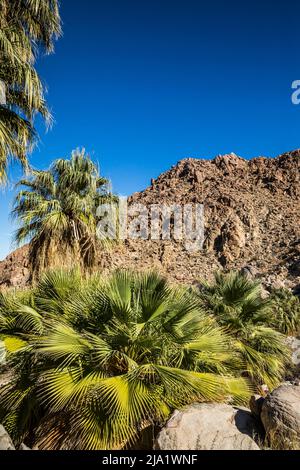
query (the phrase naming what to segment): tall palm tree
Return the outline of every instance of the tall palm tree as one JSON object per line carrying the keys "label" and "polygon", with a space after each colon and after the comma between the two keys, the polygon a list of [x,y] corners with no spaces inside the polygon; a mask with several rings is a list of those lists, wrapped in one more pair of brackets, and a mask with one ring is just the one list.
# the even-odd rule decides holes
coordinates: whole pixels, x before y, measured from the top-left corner
{"label": "tall palm tree", "polygon": [[136,439],[141,431],[152,424],[164,421],[174,408],[196,401],[227,400],[242,402],[248,399],[249,389],[246,380],[235,377],[238,363],[235,352],[229,350],[227,337],[212,319],[204,316],[194,295],[183,289],[172,289],[164,279],[153,273],[139,275],[124,271],[117,272],[105,280],[98,276],[82,279],[78,271],[69,272],[57,271],[46,274],[36,288],[22,300],[15,297],[0,301],[0,312],[2,319],[0,330],[4,336],[12,336],[28,341],[26,346],[8,355],[8,362],[14,373],[11,382],[0,390],[0,419],[17,443],[24,441],[31,445],[37,444],[41,449],[107,449],[124,448]]}
{"label": "tall palm tree", "polygon": [[0,82],[3,100],[0,104],[0,183],[5,180],[9,158],[16,158],[25,168],[27,164],[27,155],[36,140],[36,134],[33,124],[34,117],[38,112],[50,123],[51,117],[44,100],[44,90],[39,77],[34,67],[38,52],[41,48],[50,53],[53,49],[53,40],[61,34],[61,27],[57,0],[0,0]]}
{"label": "tall palm tree", "polygon": [[16,197],[13,215],[18,221],[20,226],[16,233],[15,238],[19,245],[30,240],[30,259],[32,271],[35,275],[47,267],[60,264],[63,258],[65,266],[69,259],[70,264],[78,263],[86,268],[94,266],[97,245],[96,232],[96,211],[99,203],[114,200],[108,188],[107,180],[100,176],[98,168],[84,151],[77,150],[72,153],[70,160],[59,159],[55,161],[48,171],[34,171],[31,178],[21,180],[19,184],[25,188],[21,190]]}
{"label": "tall palm tree", "polygon": [[286,365],[289,360],[289,353],[284,341],[284,337],[269,326],[272,315],[272,301],[262,298],[260,282],[251,280],[237,272],[229,273],[217,273],[213,283],[202,283],[198,293],[204,309],[214,316],[219,325],[226,329],[233,337],[235,346],[239,349],[245,363],[245,374],[249,376],[257,386],[266,384],[271,388],[276,387],[282,380]]}

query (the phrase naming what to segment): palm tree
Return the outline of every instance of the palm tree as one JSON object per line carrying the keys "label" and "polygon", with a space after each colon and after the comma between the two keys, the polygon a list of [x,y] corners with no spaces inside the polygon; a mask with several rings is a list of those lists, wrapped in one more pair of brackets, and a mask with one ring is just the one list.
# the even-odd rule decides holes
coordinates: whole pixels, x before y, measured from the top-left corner
{"label": "palm tree", "polygon": [[272,301],[272,317],[270,320],[270,326],[282,333],[288,335],[293,335],[297,336],[300,332],[300,299],[287,289],[282,288],[280,289],[274,289],[271,294],[270,300]]}
{"label": "palm tree", "polygon": [[27,154],[32,148],[36,140],[36,134],[33,124],[34,117],[38,112],[50,123],[51,117],[44,100],[44,89],[34,66],[38,51],[43,48],[47,52],[51,52],[53,48],[53,40],[61,34],[61,27],[57,0],[0,0],[0,84],[4,100],[0,104],[0,183],[5,180],[9,158],[16,158],[25,168],[27,164]]}
{"label": "palm tree", "polygon": [[16,197],[13,215],[21,224],[14,237],[19,245],[30,240],[30,251],[29,255],[32,271],[35,276],[48,266],[60,265],[63,258],[65,266],[69,261],[72,265],[79,263],[85,268],[92,267],[95,262],[97,244],[96,233],[96,212],[98,205],[102,202],[112,201],[113,197],[109,191],[107,181],[100,176],[98,168],[84,151],[77,150],[72,153],[70,160],[57,159],[47,171],[33,171],[31,178],[21,180],[19,185],[26,187],[21,190]]}
{"label": "palm tree", "polygon": [[173,409],[194,401],[227,400],[244,403],[250,394],[246,379],[238,378],[238,361],[235,352],[230,351],[226,334],[212,319],[204,316],[194,295],[183,289],[172,289],[164,279],[154,273],[136,274],[120,270],[105,280],[97,275],[83,280],[78,271],[54,271],[45,275],[36,288],[32,290],[25,303],[18,298],[10,299],[10,308],[2,307],[2,335],[25,339],[28,345],[8,355],[9,364],[13,371],[13,379],[0,391],[0,419],[17,443],[24,441],[31,445],[37,444],[41,449],[112,449],[128,447],[148,425],[164,422]]}
{"label": "palm tree", "polygon": [[214,316],[219,325],[226,329],[232,336],[235,345],[239,350],[246,365],[245,372],[257,386],[266,384],[271,388],[276,387],[282,379],[289,356],[287,348],[282,335],[268,326],[272,317],[272,301],[262,298],[260,281],[253,281],[235,271],[229,273],[217,273],[213,283],[202,283],[198,293],[204,309]]}

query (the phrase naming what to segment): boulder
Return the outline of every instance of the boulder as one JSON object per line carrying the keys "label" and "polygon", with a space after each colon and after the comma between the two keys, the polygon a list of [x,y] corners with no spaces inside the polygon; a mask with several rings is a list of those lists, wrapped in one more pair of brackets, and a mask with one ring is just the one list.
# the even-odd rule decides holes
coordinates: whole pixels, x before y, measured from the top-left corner
{"label": "boulder", "polygon": [[25,445],[27,444],[22,443],[19,448],[19,450],[23,450],[30,451],[31,449],[27,446]]}
{"label": "boulder", "polygon": [[266,437],[269,444],[273,449],[280,449],[284,450],[291,449],[296,449],[300,450],[300,386],[285,384],[282,385],[265,398],[262,408],[261,419],[266,432]]}
{"label": "boulder", "polygon": [[15,450],[15,448],[12,441],[10,437],[2,425],[0,425],[0,451],[14,450]]}
{"label": "boulder", "polygon": [[248,410],[236,408],[226,404],[204,404],[194,404],[180,411],[175,411],[166,425],[160,432],[155,443],[155,449],[164,450],[260,450],[253,437],[260,435],[254,418]]}
{"label": "boulder", "polygon": [[219,155],[215,158],[214,162],[216,166],[226,172],[231,172],[237,169],[243,170],[245,169],[247,165],[244,159],[238,156],[234,153],[230,153],[230,154],[223,155]]}
{"label": "boulder", "polygon": [[255,279],[255,278],[257,274],[257,270],[254,266],[250,265],[247,265],[241,268],[240,273],[241,274],[247,278],[247,279],[251,280]]}
{"label": "boulder", "polygon": [[262,408],[264,401],[264,397],[263,397],[260,395],[252,395],[250,399],[249,406],[252,413],[256,418],[260,419]]}

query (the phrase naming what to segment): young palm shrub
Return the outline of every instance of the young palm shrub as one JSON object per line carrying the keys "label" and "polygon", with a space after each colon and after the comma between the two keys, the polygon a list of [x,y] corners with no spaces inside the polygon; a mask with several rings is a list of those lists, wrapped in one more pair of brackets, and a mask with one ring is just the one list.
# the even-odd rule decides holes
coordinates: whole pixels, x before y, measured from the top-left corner
{"label": "young palm shrub", "polygon": [[276,289],[271,293],[272,307],[272,317],[269,325],[278,331],[286,335],[293,335],[297,336],[300,332],[300,302],[299,298],[292,294],[289,290],[285,289]]}
{"label": "young palm shrub", "polygon": [[10,309],[8,326],[1,327],[6,332],[27,341],[27,346],[9,355],[9,364],[13,371],[13,380],[0,391],[0,420],[18,443],[24,441],[31,445],[37,444],[41,449],[112,449],[128,447],[146,427],[165,420],[173,409],[194,401],[220,401],[245,402],[250,395],[247,380],[237,377],[241,365],[235,351],[230,351],[227,334],[212,319],[202,314],[197,297],[185,290],[171,288],[164,279],[153,273],[141,274],[119,271],[106,280],[98,276],[82,279],[77,271],[69,272],[57,271],[46,274],[32,293],[30,301],[23,305],[16,299],[14,308]]}
{"label": "young palm shrub", "polygon": [[106,180],[100,176],[98,168],[84,151],[77,150],[72,153],[70,160],[56,159],[48,171],[34,171],[31,178],[20,181],[19,185],[25,187],[17,194],[13,214],[20,225],[15,237],[18,245],[30,240],[30,248],[29,257],[33,274],[36,276],[47,267],[61,264],[62,256],[65,264],[81,263],[83,267],[88,268],[94,266],[97,246],[96,233],[96,213],[98,205],[112,200]]}
{"label": "young palm shrub", "polygon": [[245,375],[249,376],[257,387],[266,383],[271,389],[277,386],[282,379],[286,365],[289,360],[289,354],[282,335],[269,326],[272,318],[272,302],[268,299],[262,299],[260,281],[253,281],[236,272],[231,272],[227,274],[221,273],[215,274],[214,283],[204,283],[199,290],[198,295],[206,312],[212,314],[220,326],[226,329],[233,339],[233,343],[239,350],[245,364]]}

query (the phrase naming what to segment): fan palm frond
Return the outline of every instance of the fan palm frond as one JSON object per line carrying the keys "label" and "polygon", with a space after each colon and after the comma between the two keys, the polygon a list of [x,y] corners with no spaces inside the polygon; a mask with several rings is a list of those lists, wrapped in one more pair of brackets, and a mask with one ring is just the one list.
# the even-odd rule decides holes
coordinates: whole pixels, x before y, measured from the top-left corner
{"label": "fan palm frond", "polygon": [[[0,303],[2,316],[9,316],[13,323],[16,337],[26,339],[27,345],[9,356],[10,366],[14,372],[14,378],[10,386],[0,392],[0,420],[9,425],[16,441],[31,438],[31,443],[45,449],[114,449],[129,446],[144,428],[165,421],[174,408],[196,401],[230,401],[234,403],[246,403],[251,390],[247,379],[241,377],[238,346],[230,355],[231,338],[211,317],[206,318],[195,295],[172,287],[156,273],[134,274],[127,271],[118,271],[106,279],[96,276],[84,277],[77,271],[66,272],[59,271],[46,274],[24,302],[24,307],[16,310],[6,307],[10,303],[4,298]],[[26,420],[19,429],[18,424],[25,412]],[[29,404],[29,397],[36,405],[34,411]]]}
{"label": "fan palm frond", "polygon": [[73,152],[70,160],[56,160],[48,171],[33,171],[31,178],[23,179],[17,185],[22,187],[16,197],[12,216],[19,221],[20,226],[16,232],[15,239],[18,244],[30,241],[30,251],[29,255],[34,279],[42,271],[52,265],[57,267],[63,255],[66,264],[69,260],[70,265],[81,264],[85,269],[93,266],[96,260],[97,242],[96,232],[97,224],[96,214],[100,195],[108,201],[112,201],[112,196],[108,189],[106,180],[100,176],[98,167],[82,149]]}
{"label": "fan palm frond", "polygon": [[279,384],[283,377],[285,367],[289,360],[289,354],[282,335],[270,327],[273,316],[273,306],[272,299],[263,299],[261,292],[261,287],[259,281],[254,281],[236,272],[216,274],[214,282],[210,284],[203,283],[198,293],[203,308],[213,316],[217,322],[231,334],[233,338],[238,340],[238,346],[246,372],[257,386],[266,383],[271,389]]}
{"label": "fan palm frond", "polygon": [[7,169],[10,159],[16,159],[26,170],[28,166],[27,154],[31,151],[37,140],[37,136],[34,126],[34,118],[38,113],[45,119],[47,124],[51,123],[51,115],[47,107],[44,95],[44,87],[35,68],[35,62],[39,51],[42,47],[47,52],[52,52],[54,41],[61,33],[61,24],[57,0],[1,0],[0,5],[0,81],[5,99],[0,105],[0,182],[6,181]]}

